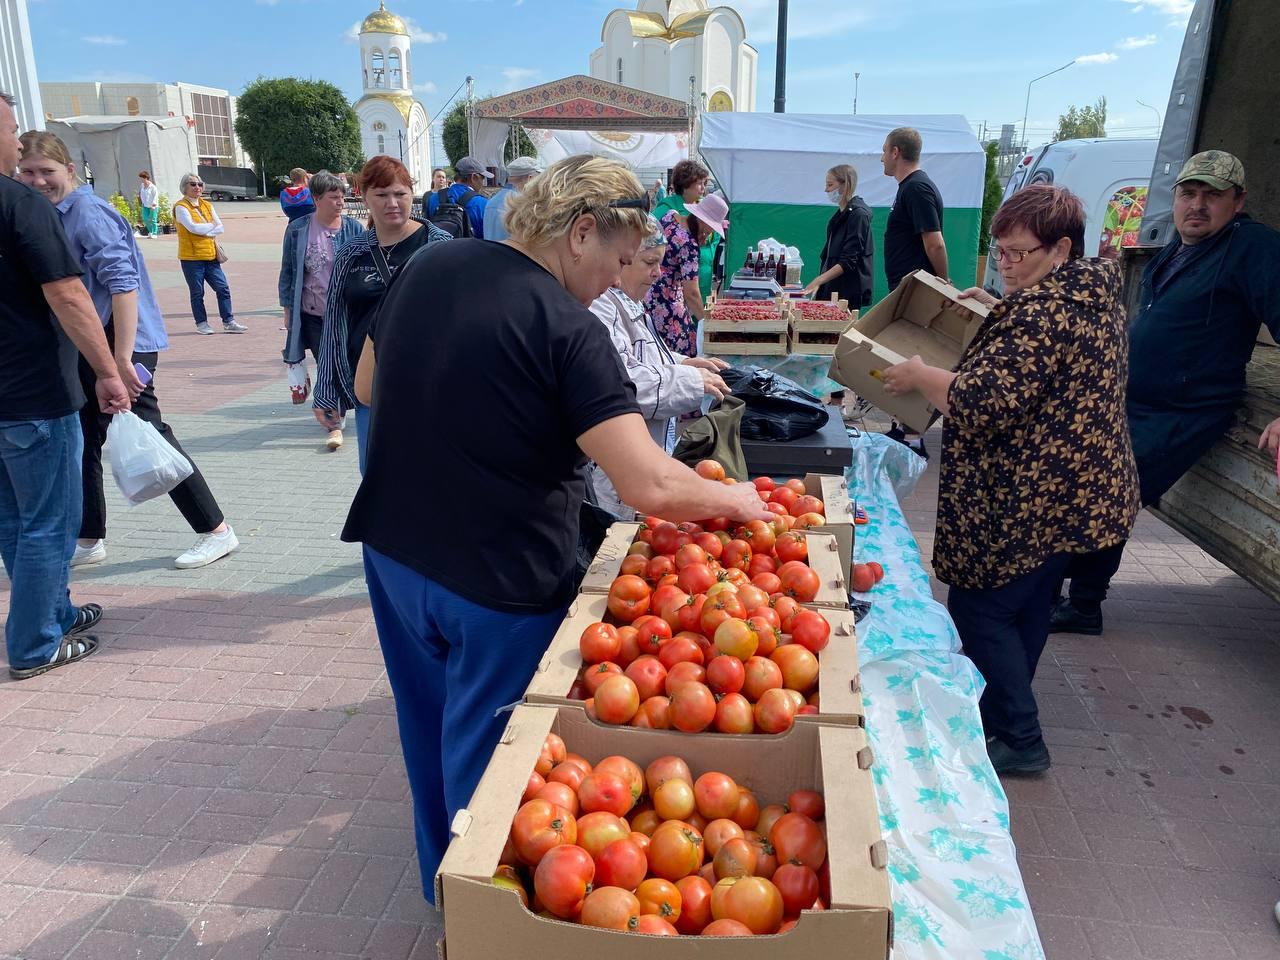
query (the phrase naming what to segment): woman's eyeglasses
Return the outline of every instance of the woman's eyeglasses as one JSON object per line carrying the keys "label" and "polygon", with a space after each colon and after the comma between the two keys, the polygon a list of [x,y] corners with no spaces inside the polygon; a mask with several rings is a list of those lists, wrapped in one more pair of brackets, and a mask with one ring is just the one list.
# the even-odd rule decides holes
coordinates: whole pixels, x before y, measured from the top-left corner
{"label": "woman's eyeglasses", "polygon": [[1025,250],[1021,250],[1009,248],[1004,248],[997,244],[993,243],[991,247],[992,254],[997,263],[1005,259],[1011,264],[1017,264],[1022,262],[1026,256],[1039,250],[1044,249],[1045,245],[1041,244],[1035,247]]}

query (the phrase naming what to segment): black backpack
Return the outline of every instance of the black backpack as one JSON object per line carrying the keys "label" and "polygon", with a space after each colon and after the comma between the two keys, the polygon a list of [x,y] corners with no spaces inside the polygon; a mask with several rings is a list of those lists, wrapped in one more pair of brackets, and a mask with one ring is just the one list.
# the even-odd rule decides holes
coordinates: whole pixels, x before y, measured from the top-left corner
{"label": "black backpack", "polygon": [[427,217],[429,222],[448,233],[455,239],[473,237],[473,231],[466,207],[472,199],[478,196],[477,192],[469,188],[454,201],[448,197],[448,187],[436,192],[437,206],[435,213]]}

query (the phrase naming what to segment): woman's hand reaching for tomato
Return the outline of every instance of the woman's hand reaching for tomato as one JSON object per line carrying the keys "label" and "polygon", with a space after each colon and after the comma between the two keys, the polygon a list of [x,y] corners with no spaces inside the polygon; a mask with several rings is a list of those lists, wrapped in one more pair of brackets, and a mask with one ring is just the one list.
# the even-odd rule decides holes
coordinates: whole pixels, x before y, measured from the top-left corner
{"label": "woman's hand reaching for tomato", "polygon": [[766,508],[754,485],[750,483],[729,484],[724,487],[726,499],[724,509],[714,514],[716,516],[726,516],[733,520],[744,523],[754,520],[771,521],[775,514]]}

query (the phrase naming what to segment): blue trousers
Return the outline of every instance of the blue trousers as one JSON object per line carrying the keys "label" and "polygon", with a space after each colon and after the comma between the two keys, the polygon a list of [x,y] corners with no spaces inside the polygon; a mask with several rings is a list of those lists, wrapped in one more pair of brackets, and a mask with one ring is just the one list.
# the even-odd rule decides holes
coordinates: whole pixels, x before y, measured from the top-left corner
{"label": "blue trousers", "polygon": [[956,626],[966,655],[972,660],[987,683],[979,704],[986,735],[998,737],[1010,747],[1021,750],[1036,746],[1042,739],[1032,681],[1047,640],[1052,605],[1069,561],[1068,555],[1061,554],[1051,558],[1031,572],[998,588],[978,589],[951,587],[947,606]]}
{"label": "blue trousers", "polygon": [[365,472],[367,462],[370,425],[370,407],[362,404],[357,404],[354,412],[356,427],[359,471],[362,477]]}
{"label": "blue trousers", "polygon": [[0,422],[0,554],[10,581],[10,609],[5,629],[9,666],[22,669],[49,663],[75,619],[77,609],[71,604],[68,587],[69,564],[82,518],[81,474],[82,437],[78,413],[56,419]]}
{"label": "blue trousers", "polygon": [[469,802],[509,717],[494,712],[520,699],[564,615],[564,610],[535,616],[498,612],[473,603],[366,545],[364,560],[370,599],[396,707],[401,743],[413,799],[416,841],[425,899],[434,904],[434,878],[449,842],[452,817]]}
{"label": "blue trousers", "polygon": [[216,259],[207,261],[181,260],[181,267],[188,286],[193,317],[196,324],[207,323],[208,317],[204,302],[204,285],[206,281],[213,289],[216,296],[220,316],[224,324],[234,320],[230,288],[222,267]]}

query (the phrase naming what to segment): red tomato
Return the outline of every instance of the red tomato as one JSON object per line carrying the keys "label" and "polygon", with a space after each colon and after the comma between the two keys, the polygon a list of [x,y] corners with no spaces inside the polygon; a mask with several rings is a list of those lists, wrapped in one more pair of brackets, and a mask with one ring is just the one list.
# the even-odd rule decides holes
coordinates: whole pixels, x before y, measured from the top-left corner
{"label": "red tomato", "polygon": [[790,489],[796,492],[797,496],[804,496],[807,492],[806,484],[801,480],[797,478],[793,478],[785,481],[785,486]]}
{"label": "red tomato", "polygon": [[725,547],[720,558],[720,562],[725,568],[736,567],[745,571],[748,569],[753,552],[752,548],[746,541],[739,539],[733,539]]}
{"label": "red tomato", "polygon": [[700,623],[702,610],[707,597],[703,594],[699,594],[690,597],[689,601],[678,610],[678,627],[681,632],[688,632],[701,633]]}
{"label": "red tomato", "polygon": [[620,646],[620,651],[616,659],[617,663],[624,668],[641,655],[638,643],[638,631],[632,626],[628,625],[617,628]]}
{"label": "red tomato", "polygon": [[637,643],[642,654],[656,655],[662,647],[673,635],[672,626],[665,620],[657,616],[651,616],[636,621],[638,632]]}
{"label": "red tomato", "polygon": [[821,820],[825,813],[825,802],[823,797],[820,793],[810,790],[796,790],[788,798],[787,805],[792,812],[799,813],[804,815],[815,821]]}
{"label": "red tomato", "polygon": [[776,485],[774,479],[767,477],[758,477],[752,481],[758,490],[766,492],[772,492]]}
{"label": "red tomato", "polygon": [[538,792],[546,783],[545,778],[535,770],[531,773],[527,782],[526,787],[521,800],[522,804],[536,797]]}
{"label": "red tomato", "polygon": [[561,845],[575,844],[578,837],[577,822],[573,815],[566,810],[546,800],[534,799],[522,805],[513,819],[511,831],[511,839],[517,855],[521,861],[530,866],[536,866],[549,850]]}
{"label": "red tomato", "polygon": [[681,569],[692,564],[698,563],[706,564],[708,556],[706,550],[695,542],[681,547],[675,555],[674,562],[677,569]]}
{"label": "red tomato", "polygon": [[758,640],[756,655],[768,658],[775,650],[781,642],[782,638],[781,630],[773,624],[777,614],[772,617],[761,615],[751,617],[747,622],[756,632]]}
{"label": "red tomato", "polygon": [[785,690],[778,688],[765,691],[756,703],[754,713],[757,727],[764,733],[771,734],[782,733],[790,729],[793,724],[797,708]]}
{"label": "red tomato", "polygon": [[824,505],[820,499],[811,495],[802,495],[788,509],[790,516],[797,517],[811,513],[821,515],[825,514]]}
{"label": "red tomato", "polygon": [[732,617],[726,620],[717,627],[714,637],[716,649],[722,654],[736,658],[744,662],[754,655],[760,640],[752,628],[746,621]]}
{"label": "red tomato", "polygon": [[691,595],[701,594],[715,584],[716,579],[709,566],[705,563],[691,563],[680,569],[677,576],[677,582],[681,589]]}
{"label": "red tomato", "polygon": [[[799,644],[793,643],[778,647],[769,658],[782,670],[784,686],[789,689],[804,694],[816,687],[819,675],[819,662],[817,656]],[[804,706],[803,697],[797,708]]]}
{"label": "red tomato", "polygon": [[691,785],[682,779],[672,779],[662,783],[652,795],[655,810],[663,821],[683,821],[696,811],[696,799]]}
{"label": "red tomato", "polygon": [[583,684],[588,696],[593,697],[601,684],[610,677],[622,675],[623,670],[618,664],[606,661],[585,668],[582,676]]}
{"label": "red tomato", "polygon": [[679,531],[675,524],[664,522],[653,528],[651,543],[655,553],[661,555],[673,555],[678,548]]}
{"label": "red tomato", "polygon": [[783,901],[784,914],[794,916],[807,909],[811,908],[819,893],[819,882],[816,872],[807,866],[800,864],[785,863],[778,867],[770,879],[778,889]]}
{"label": "red tomato", "polygon": [[580,637],[579,648],[584,663],[589,664],[616,660],[621,651],[621,642],[616,628],[611,625],[597,622],[588,626]]}
{"label": "red tomato", "polygon": [[638,920],[634,932],[642,934],[661,936],[678,936],[679,932],[670,922],[652,914],[642,914]]}
{"label": "red tomato", "polygon": [[783,904],[781,895],[776,887],[769,881],[759,877],[744,876],[719,880],[712,894],[712,912],[717,921],[736,921],[745,926],[752,934],[760,935],[776,933],[781,924],[783,917]]}
{"label": "red tomato", "polygon": [[731,819],[722,818],[711,821],[704,832],[704,846],[708,856],[714,858],[725,842],[731,839],[744,839],[744,829]]}
{"label": "red tomato", "polygon": [[767,839],[773,824],[790,810],[782,804],[769,804],[761,810],[755,830],[760,835]]}
{"label": "red tomato", "polygon": [[665,756],[655,760],[645,768],[645,781],[648,792],[651,796],[661,784],[670,779],[679,779],[684,781],[692,787],[693,779],[690,769],[683,759],[673,756]]}
{"label": "red tomato", "polygon": [[629,722],[638,710],[642,699],[635,682],[626,675],[611,677],[603,682],[596,691],[594,697],[597,716],[602,722],[610,724],[624,724]]}
{"label": "red tomato", "polygon": [[807,557],[807,541],[804,533],[792,529],[777,538],[775,546],[775,553],[777,557],[783,564],[793,561],[804,561]]}
{"label": "red tomato", "polygon": [[648,869],[647,858],[643,849],[631,839],[627,838],[613,841],[595,858],[596,872],[594,881],[598,886],[611,887],[619,887],[625,890],[635,890],[644,879]]}
{"label": "red tomato", "polygon": [[762,574],[770,574],[776,571],[777,563],[774,557],[770,555],[759,553],[754,553],[748,566],[747,571],[753,582],[756,578]]}
{"label": "red tomato", "polygon": [[607,602],[608,611],[617,619],[625,623],[630,623],[647,612],[651,592],[649,586],[639,576],[623,575],[615,579],[611,585]]}
{"label": "red tomato", "polygon": [[653,557],[647,563],[643,575],[646,580],[656,582],[666,575],[674,573],[676,569],[673,559],[663,555]]}
{"label": "red tomato", "polygon": [[705,459],[697,463],[695,470],[699,475],[705,479],[719,481],[726,479],[726,474],[724,466],[717,461],[709,459]]}
{"label": "red tomato", "polygon": [[742,619],[747,613],[735,592],[726,590],[707,598],[703,606],[699,625],[703,634],[710,638],[714,638],[716,631],[721,623],[733,618]]}
{"label": "red tomato", "polygon": [[745,788],[740,788],[739,803],[738,808],[732,818],[737,824],[745,830],[754,830],[757,825],[760,814],[760,808],[754,793]]}
{"label": "red tomato", "polygon": [[858,593],[864,593],[870,591],[874,586],[876,581],[874,573],[868,564],[854,564],[850,583],[851,591]]}
{"label": "red tomato", "polygon": [[[665,683],[665,690],[669,698],[675,689],[683,683],[694,682],[700,683],[705,682],[705,669],[696,662],[684,660],[673,663],[668,671]],[[697,649],[697,656],[701,659],[701,651]],[[681,642],[692,643],[686,640]]]}
{"label": "red tomato", "polygon": [[786,565],[779,571],[779,577],[782,583],[782,591],[785,595],[793,597],[801,603],[811,602],[817,595],[821,587],[821,582],[817,573],[811,568],[797,561],[795,566]]}
{"label": "red tomato", "polygon": [[581,809],[587,813],[606,811],[622,818],[630,810],[635,803],[630,785],[624,777],[616,773],[600,772],[598,769],[584,779],[578,790],[578,797]]}
{"label": "red tomato", "polygon": [[701,936],[730,937],[752,936],[752,930],[741,922],[731,919],[718,919],[705,926],[701,932]]}
{"label": "red tomato", "polygon": [[749,543],[753,554],[767,553],[772,550],[776,539],[774,530],[770,524],[760,520],[754,520],[747,523],[740,532],[742,539]]}
{"label": "red tomato", "polygon": [[703,860],[702,837],[690,825],[677,821],[670,821],[659,826],[652,835],[648,855],[650,872],[660,878],[675,882],[689,876],[698,870]]}
{"label": "red tomato", "polygon": [[770,496],[770,502],[778,504],[783,507],[784,510],[789,512],[790,507],[795,503],[799,496],[796,492],[789,487],[784,486],[774,490]]}
{"label": "red tomato", "polygon": [[795,614],[801,609],[798,601],[794,598],[785,595],[771,598],[771,604],[780,619],[780,627],[784,633],[789,632]]}
{"label": "red tomato", "polygon": [[799,610],[792,620],[792,640],[815,654],[821,652],[828,644],[830,636],[830,625],[820,613],[810,610]]}
{"label": "red tomato", "polygon": [[593,887],[584,899],[580,914],[577,919],[582,925],[628,932],[637,930],[639,919],[639,902],[633,893],[620,887],[604,885]]}
{"label": "red tomato", "polygon": [[[786,507],[780,503],[770,502],[766,502],[765,507],[768,511],[778,516],[787,516]],[[779,531],[775,525],[775,537],[779,532],[785,532],[785,530]]]}
{"label": "red tomato", "polygon": [[539,799],[546,800],[562,808],[575,817],[579,814],[579,803],[576,790],[568,784],[556,781],[544,783],[532,799]]}
{"label": "red tomato", "polygon": [[645,577],[649,560],[637,554],[628,554],[622,561],[618,572],[623,575],[629,575]]}
{"label": "red tomato", "polygon": [[590,854],[582,848],[574,845],[565,845],[551,849],[538,863],[534,876],[534,887],[538,898],[546,909],[558,917],[572,920],[580,911],[595,874],[595,867]]}
{"label": "red tomato", "polygon": [[727,841],[712,860],[714,877],[718,880],[728,877],[739,877],[753,875],[755,870],[755,851],[745,838],[736,838]]}
{"label": "red tomato", "polygon": [[[633,840],[637,832],[648,840],[652,834],[664,821],[654,808],[650,807],[639,813],[633,813],[631,824]],[[648,843],[643,846],[647,853]]]}
{"label": "red tomato", "polygon": [[742,693],[752,702],[758,702],[769,689],[780,689],[783,685],[783,678],[781,670],[777,664],[766,658],[759,656],[753,656],[745,664],[745,679]]}
{"label": "red tomato", "polygon": [[803,864],[816,871],[820,868],[826,859],[827,847],[822,831],[812,819],[802,813],[790,812],[779,818],[769,829],[769,839],[775,848],[780,863],[794,862]]}
{"label": "red tomato", "polygon": [[826,522],[826,518],[820,513],[811,512],[802,514],[795,518],[795,522],[792,529],[797,530],[807,530],[813,528],[821,528],[825,526]]}
{"label": "red tomato", "polygon": [[749,583],[737,587],[737,595],[745,610],[751,611],[768,603],[768,593],[759,587]]}
{"label": "red tomato", "polygon": [[716,656],[708,663],[705,670],[707,686],[718,696],[740,692],[745,681],[745,669],[741,660],[731,656]]}
{"label": "red tomato", "polygon": [[650,878],[640,883],[636,889],[636,895],[640,902],[641,916],[656,916],[669,923],[673,923],[677,921],[682,911],[683,899],[676,884],[662,878]]}
{"label": "red tomato", "polygon": [[[723,548],[723,543],[714,533],[708,532],[704,532],[694,536],[694,543],[702,549],[708,558],[718,560],[722,554]],[[680,566],[678,560],[676,566]]]}
{"label": "red tomato", "polygon": [[670,686],[670,672],[677,664],[686,663],[696,666],[700,669],[705,659],[701,648],[698,643],[687,636],[681,636],[667,641],[662,647],[658,654],[660,662],[669,671],[668,686]]}
{"label": "red tomato", "polygon": [[[753,733],[755,728],[754,713],[751,703],[740,693],[730,693],[723,696],[716,705],[716,711],[713,723],[719,733],[744,735]],[[719,657],[715,660],[730,660],[741,663],[730,657]]]}
{"label": "red tomato", "polygon": [[675,922],[678,932],[688,935],[697,935],[712,921],[711,910],[712,887],[706,880],[696,876],[686,876],[675,883],[682,900],[681,913]]}
{"label": "red tomato", "polygon": [[575,792],[590,771],[585,769],[580,766],[566,762],[558,765],[548,774],[547,779],[548,783],[561,783],[566,785]]}
{"label": "red tomato", "polygon": [[686,733],[695,733],[700,732],[710,726],[715,716],[717,703],[714,696],[705,684],[697,682],[688,682],[679,686],[672,692],[670,712],[672,727]]}
{"label": "red tomato", "polygon": [[694,790],[699,812],[709,820],[729,818],[737,811],[740,792],[740,788],[732,778],[722,773],[710,772],[702,775],[694,782]]}
{"label": "red tomato", "polygon": [[642,655],[630,664],[625,671],[625,676],[632,680],[642,701],[665,694],[666,669],[656,657],[649,655]]}
{"label": "red tomato", "polygon": [[613,841],[630,838],[631,829],[627,821],[606,811],[600,811],[586,814],[578,820],[577,831],[577,844],[585,849],[593,858],[598,857]]}
{"label": "red tomato", "polygon": [[884,570],[881,564],[873,561],[867,564],[868,567],[874,575],[875,581],[878,584],[884,577]]}
{"label": "red tomato", "polygon": [[661,695],[648,698],[642,702],[640,708],[632,719],[630,725],[637,728],[658,729],[670,729],[670,702],[668,697]]}

